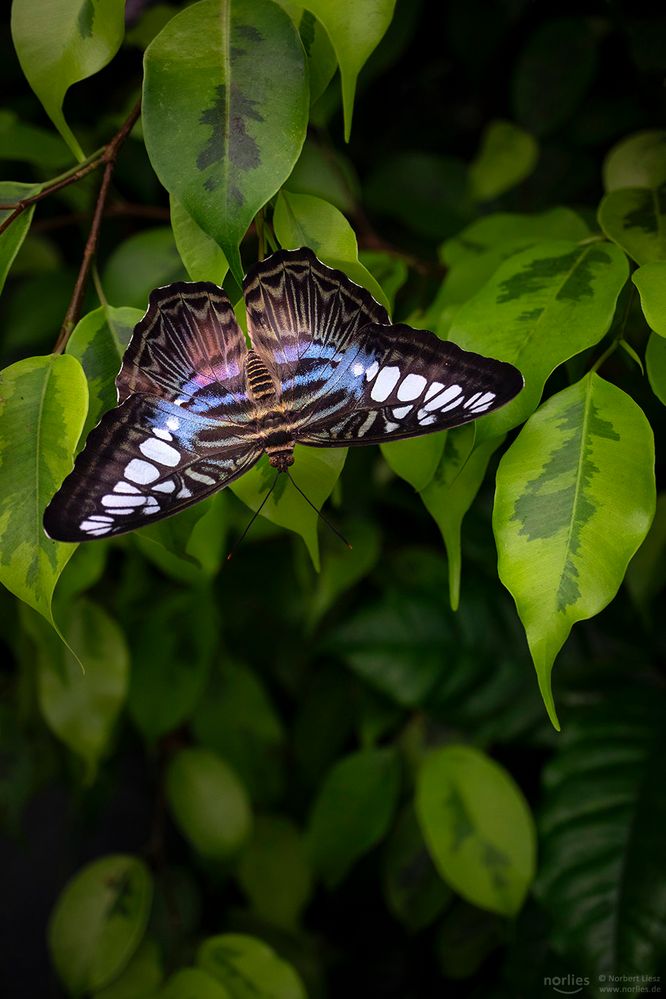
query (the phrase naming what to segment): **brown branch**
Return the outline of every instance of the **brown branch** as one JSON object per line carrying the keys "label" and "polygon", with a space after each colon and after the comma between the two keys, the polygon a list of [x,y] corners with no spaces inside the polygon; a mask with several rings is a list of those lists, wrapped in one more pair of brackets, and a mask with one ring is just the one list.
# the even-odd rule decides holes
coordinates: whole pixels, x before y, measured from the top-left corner
{"label": "brown branch", "polygon": [[101,162],[106,164],[96,203],[92,221],[79,272],[70,302],[58,337],[53,349],[53,353],[62,353],[78,318],[88,276],[95,252],[112,177],[119,151],[138,119],[140,112],[140,101],[138,101],[120,129],[104,149]]}
{"label": "brown branch", "polygon": [[[135,204],[127,202],[121,202],[108,205],[105,209],[104,218],[125,217],[143,218],[160,221],[169,221],[170,217],[169,208],[164,206]],[[40,220],[32,225],[31,232],[40,233],[80,223],[89,219],[89,213],[83,212],[77,212],[64,215],[60,215]]]}

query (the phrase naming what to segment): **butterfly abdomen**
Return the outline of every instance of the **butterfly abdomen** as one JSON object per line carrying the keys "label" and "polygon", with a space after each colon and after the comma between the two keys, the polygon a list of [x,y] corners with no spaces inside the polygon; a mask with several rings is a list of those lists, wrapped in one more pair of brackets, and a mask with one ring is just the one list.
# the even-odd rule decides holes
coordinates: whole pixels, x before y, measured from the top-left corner
{"label": "butterfly abdomen", "polygon": [[275,398],[275,387],[270,374],[263,361],[254,351],[250,350],[247,355],[245,366],[246,383],[250,397],[256,402]]}

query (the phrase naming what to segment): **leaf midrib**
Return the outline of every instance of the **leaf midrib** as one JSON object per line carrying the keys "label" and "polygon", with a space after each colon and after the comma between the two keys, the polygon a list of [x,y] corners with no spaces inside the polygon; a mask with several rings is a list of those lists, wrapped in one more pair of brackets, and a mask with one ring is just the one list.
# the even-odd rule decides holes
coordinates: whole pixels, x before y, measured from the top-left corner
{"label": "leaf midrib", "polygon": [[580,499],[581,486],[586,447],[585,442],[588,428],[592,391],[592,375],[589,375],[583,417],[582,428],[580,438],[579,455],[574,494],[572,505],[572,512],[567,533],[564,557],[559,577],[557,591],[559,592],[565,573],[566,566],[569,558],[574,527],[576,520],[576,512]]}

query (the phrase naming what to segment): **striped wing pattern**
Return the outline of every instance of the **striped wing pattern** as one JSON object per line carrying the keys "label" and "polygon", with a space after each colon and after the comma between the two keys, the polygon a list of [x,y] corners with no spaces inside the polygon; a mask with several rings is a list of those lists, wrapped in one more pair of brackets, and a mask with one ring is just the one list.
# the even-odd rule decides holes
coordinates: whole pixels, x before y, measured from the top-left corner
{"label": "striped wing pattern", "polygon": [[147,311],[135,330],[116,381],[119,402],[92,431],[71,472],[45,512],[44,525],[48,536],[61,541],[81,541],[124,533],[177,512],[220,489],[252,467],[265,450],[290,450],[296,442],[319,447],[366,444],[411,437],[463,424],[506,403],[522,389],[522,375],[511,365],[464,351],[429,332],[391,324],[385,309],[346,275],[321,263],[309,249],[277,252],[254,267],[243,282],[252,351],[249,355],[244,337],[225,292],[213,284],[179,282],[152,292]]}

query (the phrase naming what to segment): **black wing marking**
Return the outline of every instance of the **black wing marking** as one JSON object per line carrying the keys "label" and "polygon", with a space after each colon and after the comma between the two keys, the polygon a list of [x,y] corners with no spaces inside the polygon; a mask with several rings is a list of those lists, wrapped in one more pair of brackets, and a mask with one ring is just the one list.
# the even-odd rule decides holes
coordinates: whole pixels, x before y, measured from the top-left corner
{"label": "black wing marking", "polygon": [[506,404],[520,392],[524,383],[522,376],[513,365],[463,350],[453,343],[440,340],[435,334],[400,324],[393,326],[367,326],[357,334],[354,341],[339,359],[335,372],[329,380],[316,404],[308,406],[302,425],[295,433],[296,441],[317,446],[348,446],[403,439],[465,424]]}
{"label": "black wing marking", "polygon": [[249,332],[253,347],[273,374],[283,403],[291,409],[299,408],[318,394],[332,370],[331,362],[352,343],[358,331],[369,323],[388,324],[389,318],[384,307],[377,303],[368,291],[352,282],[346,275],[325,265],[307,247],[294,251],[278,251],[251,269],[243,282]]}
{"label": "black wing marking", "polygon": [[246,471],[259,459],[262,449],[247,429],[223,424],[188,411],[182,406],[154,397],[130,396],[123,404],[107,413],[89,435],[85,448],[77,458],[73,469],[47,508],[44,517],[44,527],[49,537],[61,541],[77,542],[122,534],[180,511],[222,488]]}
{"label": "black wing marking", "polygon": [[236,420],[243,420],[243,407],[247,405],[243,368],[247,350],[245,338],[236,320],[233,309],[224,291],[213,284],[201,282],[193,283],[178,282],[151,292],[147,313],[137,325],[124,357],[121,369],[116,381],[119,403],[133,394],[156,396],[169,400],[196,412],[208,412],[218,404],[226,407],[226,419],[232,414],[231,400],[236,403]]}

